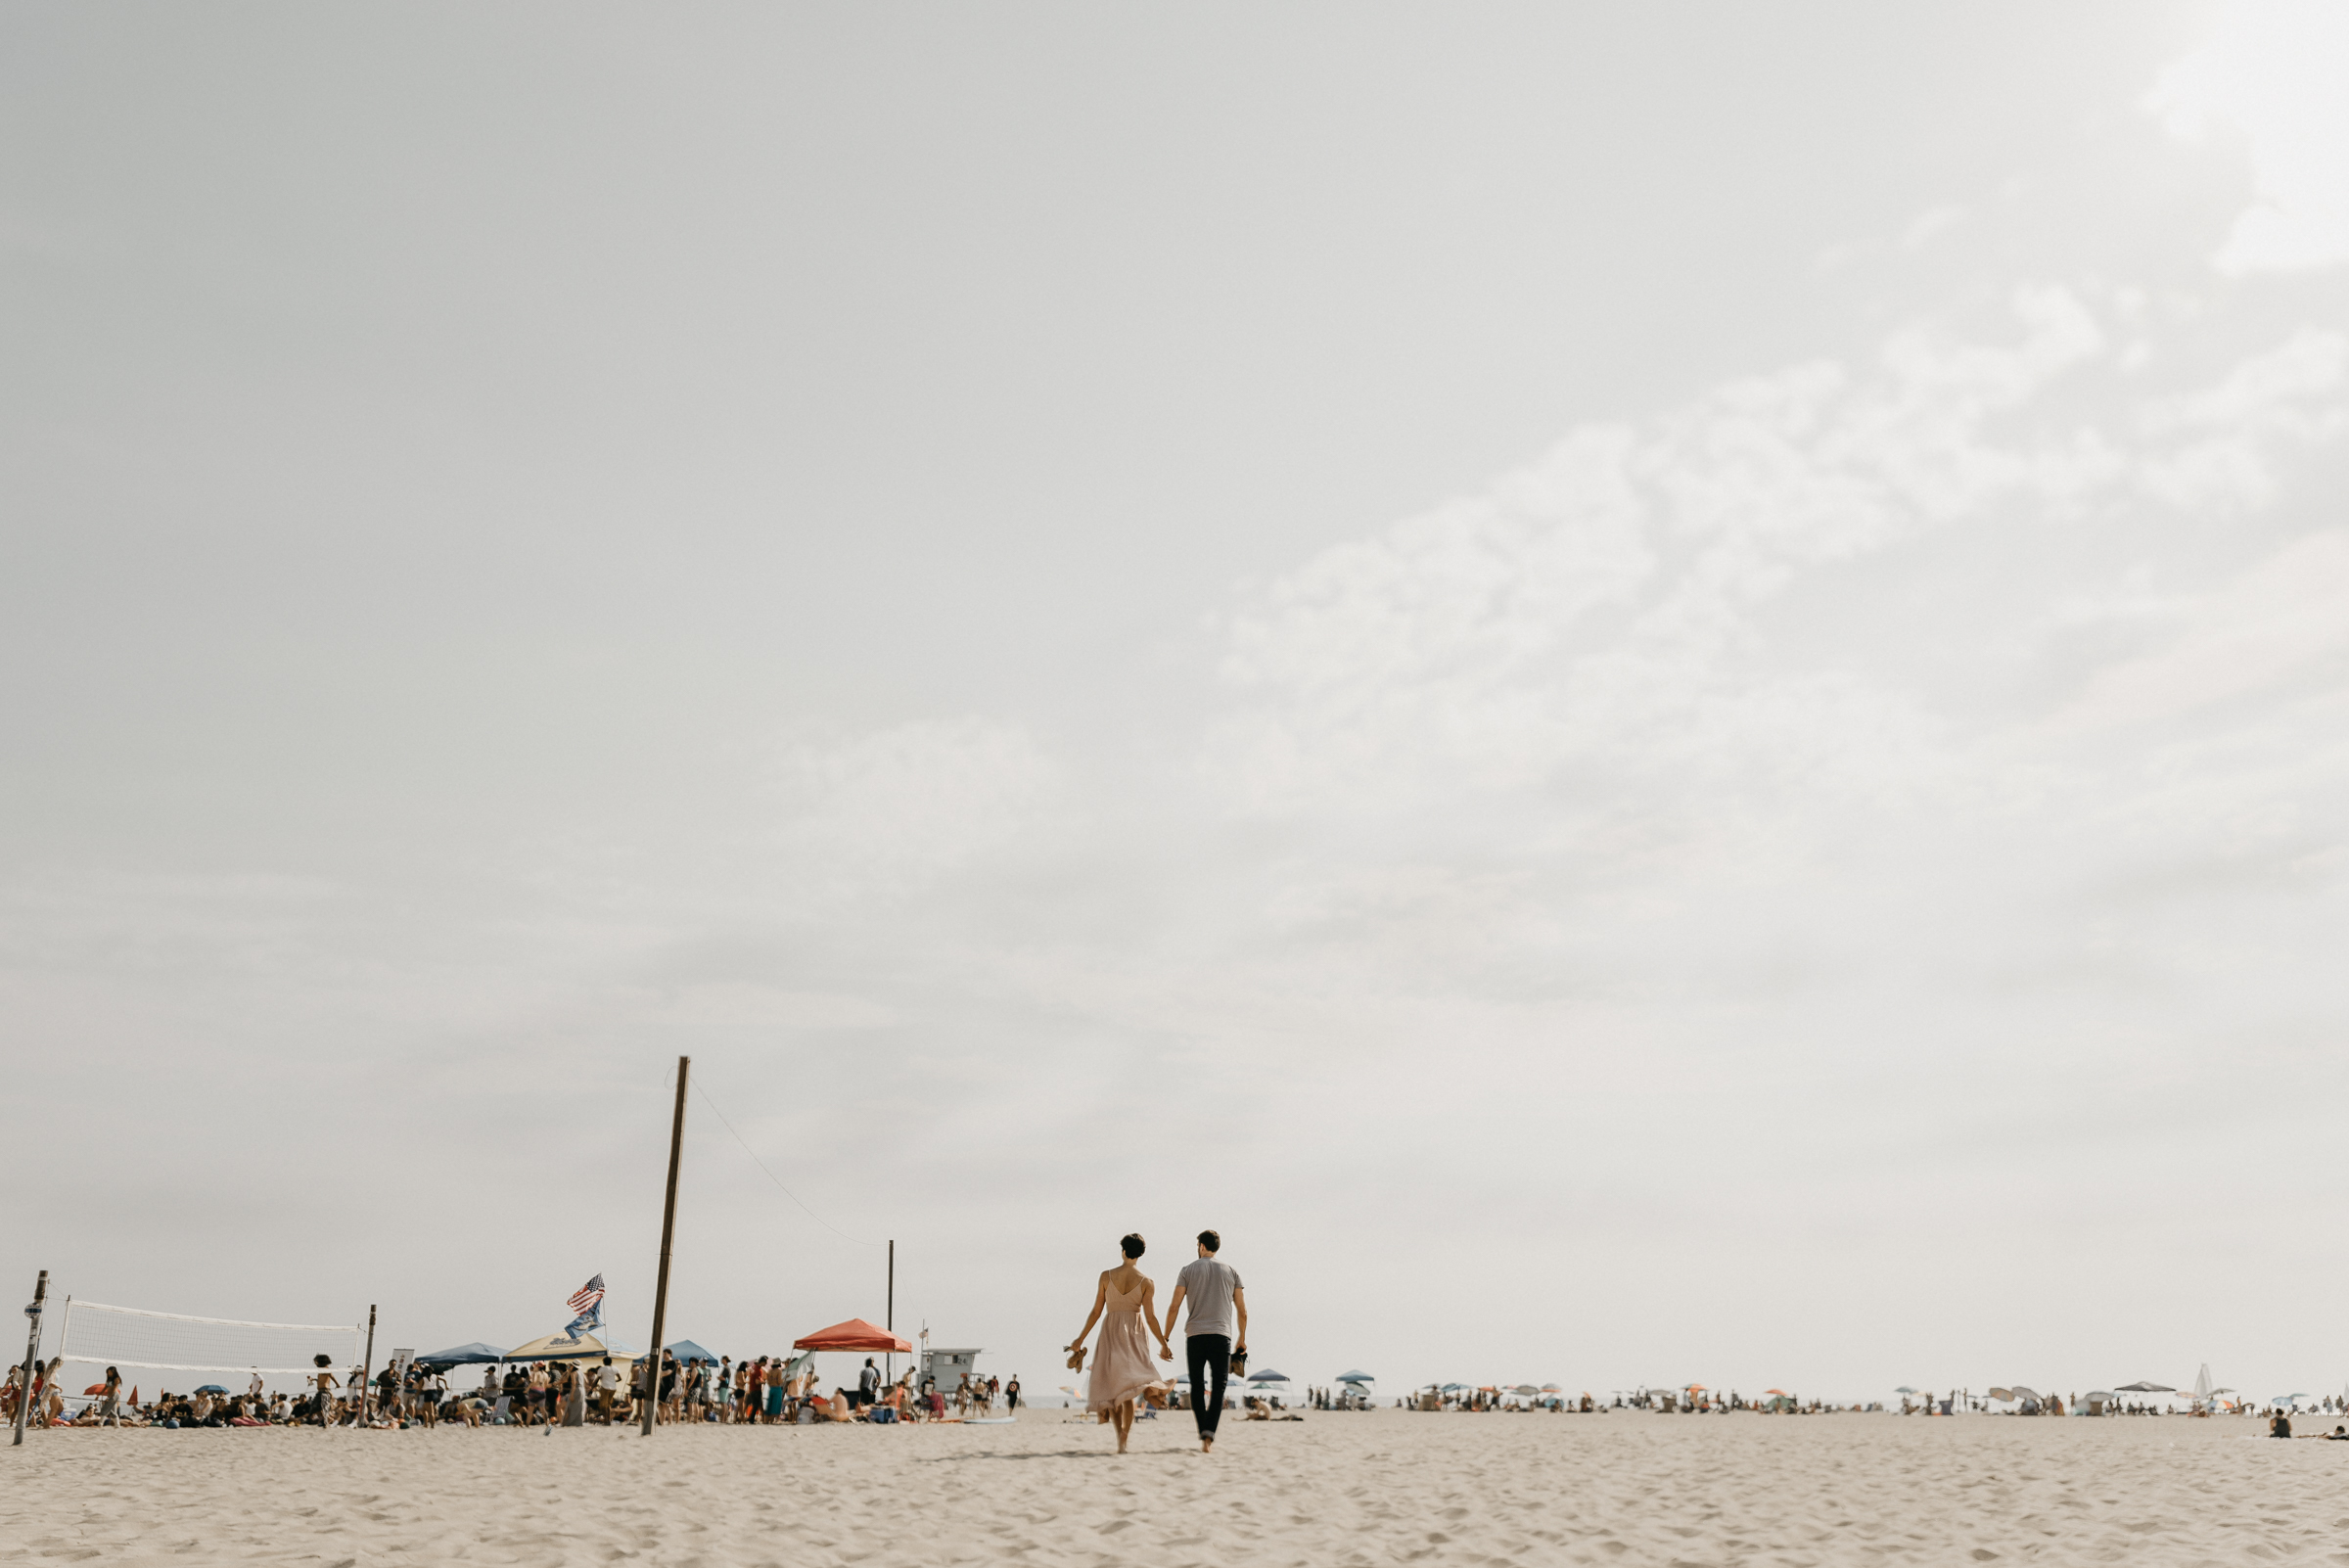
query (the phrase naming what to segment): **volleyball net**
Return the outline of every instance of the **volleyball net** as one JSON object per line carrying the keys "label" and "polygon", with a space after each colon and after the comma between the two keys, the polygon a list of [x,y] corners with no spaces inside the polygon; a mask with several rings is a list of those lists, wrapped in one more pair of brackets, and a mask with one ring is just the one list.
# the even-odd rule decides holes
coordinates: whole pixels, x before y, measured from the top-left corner
{"label": "volleyball net", "polygon": [[297,1376],[314,1371],[316,1356],[327,1355],[336,1366],[357,1365],[361,1360],[364,1330],[359,1324],[312,1325],[227,1320],[115,1306],[68,1298],[64,1306],[57,1347],[49,1353],[68,1361],[155,1370]]}

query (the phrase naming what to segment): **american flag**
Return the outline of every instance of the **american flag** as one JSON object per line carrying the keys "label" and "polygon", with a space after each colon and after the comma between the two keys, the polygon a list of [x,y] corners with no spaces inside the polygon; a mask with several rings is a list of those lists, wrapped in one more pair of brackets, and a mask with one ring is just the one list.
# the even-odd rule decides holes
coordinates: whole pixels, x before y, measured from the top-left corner
{"label": "american flag", "polygon": [[576,1314],[564,1330],[562,1338],[576,1343],[586,1330],[601,1327],[600,1304],[605,1292],[600,1272],[590,1280],[569,1299],[569,1306]]}

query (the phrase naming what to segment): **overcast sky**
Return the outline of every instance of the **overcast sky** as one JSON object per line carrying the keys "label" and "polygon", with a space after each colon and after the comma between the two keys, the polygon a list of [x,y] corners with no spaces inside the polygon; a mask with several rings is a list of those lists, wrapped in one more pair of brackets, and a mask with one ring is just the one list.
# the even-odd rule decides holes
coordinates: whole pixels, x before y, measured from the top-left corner
{"label": "overcast sky", "polygon": [[884,1306],[882,1242],[898,1240],[898,1317],[1045,1392],[1122,1231],[1144,1230],[1162,1283],[1212,1223],[1250,1285],[1258,1360],[1298,1376],[1729,1385],[1881,1398],[1895,1385],[2219,1380],[2265,1394],[2344,1384],[2337,1127],[2349,1082],[2349,23],[2328,4],[1852,4],[1545,6],[9,7],[0,18],[0,1284],[197,1314],[321,1322],[383,1307],[386,1344],[515,1343],[561,1326],[566,1295],[600,1270],[619,1337],[647,1338],[673,1058],[695,1058],[670,1324],[738,1356]]}

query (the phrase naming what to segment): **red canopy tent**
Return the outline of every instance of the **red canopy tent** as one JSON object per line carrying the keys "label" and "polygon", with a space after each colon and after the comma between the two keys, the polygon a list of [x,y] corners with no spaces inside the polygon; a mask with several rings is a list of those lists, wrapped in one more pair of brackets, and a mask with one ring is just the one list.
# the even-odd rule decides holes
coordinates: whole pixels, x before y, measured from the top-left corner
{"label": "red canopy tent", "polygon": [[794,1342],[794,1349],[806,1351],[898,1353],[910,1354],[912,1348],[910,1342],[862,1319],[853,1318],[817,1331]]}

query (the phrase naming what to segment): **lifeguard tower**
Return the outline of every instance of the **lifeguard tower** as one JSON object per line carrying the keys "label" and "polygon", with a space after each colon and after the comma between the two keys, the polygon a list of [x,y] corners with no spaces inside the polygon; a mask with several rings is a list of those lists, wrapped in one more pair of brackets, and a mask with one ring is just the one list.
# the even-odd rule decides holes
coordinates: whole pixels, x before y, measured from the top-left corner
{"label": "lifeguard tower", "polygon": [[922,1378],[934,1380],[933,1386],[940,1395],[949,1399],[965,1374],[970,1374],[976,1383],[976,1360],[983,1349],[933,1348],[922,1352]]}

